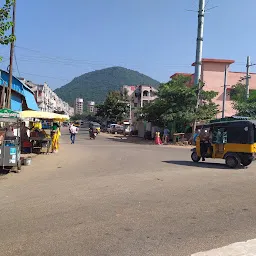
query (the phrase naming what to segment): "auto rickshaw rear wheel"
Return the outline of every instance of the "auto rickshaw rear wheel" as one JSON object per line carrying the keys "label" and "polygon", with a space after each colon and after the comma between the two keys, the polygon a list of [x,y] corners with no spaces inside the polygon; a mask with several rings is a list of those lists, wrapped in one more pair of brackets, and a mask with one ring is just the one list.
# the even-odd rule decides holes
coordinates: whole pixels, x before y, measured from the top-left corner
{"label": "auto rickshaw rear wheel", "polygon": [[201,157],[198,156],[196,152],[192,152],[191,157],[192,161],[195,162],[199,162],[201,158]]}
{"label": "auto rickshaw rear wheel", "polygon": [[248,156],[244,155],[246,156],[244,156],[241,158],[241,162],[243,166],[248,166],[252,163],[252,159]]}
{"label": "auto rickshaw rear wheel", "polygon": [[241,160],[239,156],[234,154],[226,156],[225,161],[226,165],[230,168],[234,169],[239,167],[241,164]]}

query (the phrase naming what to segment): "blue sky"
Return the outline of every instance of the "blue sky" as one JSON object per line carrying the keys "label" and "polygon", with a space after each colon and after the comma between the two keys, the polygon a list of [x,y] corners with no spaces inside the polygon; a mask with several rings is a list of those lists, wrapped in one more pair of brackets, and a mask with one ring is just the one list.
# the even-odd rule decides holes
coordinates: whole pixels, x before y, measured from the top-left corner
{"label": "blue sky", "polygon": [[[189,10],[198,10],[198,0],[77,0],[70,1],[56,0],[17,0],[16,53],[15,75],[24,77],[36,83],[47,82],[53,88],[59,87],[67,83],[75,77],[87,72],[111,66],[121,66],[136,70],[162,82],[167,81],[174,72],[194,72],[191,64],[195,59],[195,55],[197,20],[197,13]],[[206,0],[208,8],[218,6],[207,13],[205,19],[205,25],[203,57],[208,58],[218,58],[233,59],[237,62],[230,67],[234,71],[245,71],[246,56],[250,55],[253,62],[256,63],[255,43],[256,39],[254,18],[256,7],[256,0],[245,0],[246,5],[237,0]],[[5,59],[0,67],[4,69],[8,66],[8,58],[9,48],[1,46],[0,53]],[[254,66],[251,72],[256,71]],[[4,0],[0,0],[1,5]]]}

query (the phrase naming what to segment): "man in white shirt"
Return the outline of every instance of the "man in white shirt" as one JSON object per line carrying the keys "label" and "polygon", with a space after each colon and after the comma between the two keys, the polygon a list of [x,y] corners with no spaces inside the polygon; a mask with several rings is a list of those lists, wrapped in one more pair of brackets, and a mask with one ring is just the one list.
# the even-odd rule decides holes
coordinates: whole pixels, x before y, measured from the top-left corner
{"label": "man in white shirt", "polygon": [[70,133],[70,136],[71,144],[74,144],[75,143],[75,139],[77,132],[78,134],[78,129],[79,128],[75,127],[72,123],[69,129]]}

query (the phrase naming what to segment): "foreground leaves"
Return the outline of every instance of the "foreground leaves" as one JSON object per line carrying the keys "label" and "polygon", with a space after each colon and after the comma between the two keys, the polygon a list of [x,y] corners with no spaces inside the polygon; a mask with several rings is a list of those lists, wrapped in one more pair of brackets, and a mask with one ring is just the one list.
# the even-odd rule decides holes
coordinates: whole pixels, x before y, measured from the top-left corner
{"label": "foreground leaves", "polygon": [[256,91],[254,90],[250,90],[249,99],[246,99],[246,86],[243,84],[239,83],[233,86],[232,85],[231,95],[230,95],[233,102],[233,108],[237,110],[237,114],[241,116],[251,117],[252,118],[256,118]]}

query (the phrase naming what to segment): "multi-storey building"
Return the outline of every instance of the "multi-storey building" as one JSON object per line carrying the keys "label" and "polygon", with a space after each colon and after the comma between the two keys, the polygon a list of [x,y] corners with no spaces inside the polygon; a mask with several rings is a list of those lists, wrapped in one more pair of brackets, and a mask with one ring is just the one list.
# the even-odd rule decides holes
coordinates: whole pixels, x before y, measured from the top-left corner
{"label": "multi-storey building", "polygon": [[87,112],[90,113],[95,113],[96,109],[95,106],[95,102],[93,101],[88,101],[87,104]]}
{"label": "multi-storey building", "polygon": [[82,113],[83,115],[83,99],[81,98],[76,98],[75,103],[75,114],[81,115]]}
{"label": "multi-storey building", "polygon": [[152,86],[148,85],[138,85],[134,86],[124,85],[121,89],[121,90],[124,95],[126,94],[128,98],[128,102],[130,103],[131,107],[131,115],[132,122],[136,121],[136,120],[138,116],[138,110],[150,102],[156,99],[157,97],[156,92],[157,94],[157,89]]}
{"label": "multi-storey building", "polygon": [[74,116],[74,108],[70,107],[68,103],[64,101],[60,98],[58,96],[55,92],[53,92],[51,88],[45,83],[42,85],[33,83],[33,82],[25,80],[24,78],[20,78],[20,80],[30,87],[33,92],[40,111],[49,112],[62,112],[70,116]]}
{"label": "multi-storey building", "polygon": [[[201,77],[201,81],[205,83],[203,89],[207,91],[214,91],[219,94],[214,98],[214,102],[219,105],[220,112],[217,116],[218,118],[221,117],[222,105],[224,93],[224,83],[225,69],[226,71],[226,83],[227,87],[226,94],[226,101],[225,108],[224,112],[225,116],[231,116],[236,114],[236,112],[233,108],[231,93],[232,89],[232,86],[238,83],[245,83],[246,72],[232,72],[229,67],[235,62],[234,60],[218,59],[208,59],[204,58],[202,60]],[[250,73],[249,79],[250,85],[250,90],[256,90],[256,73]],[[194,79],[194,73],[176,73],[171,76],[171,78],[180,75],[184,75],[190,77],[190,86],[193,85]],[[195,66],[194,62],[192,65]]]}

